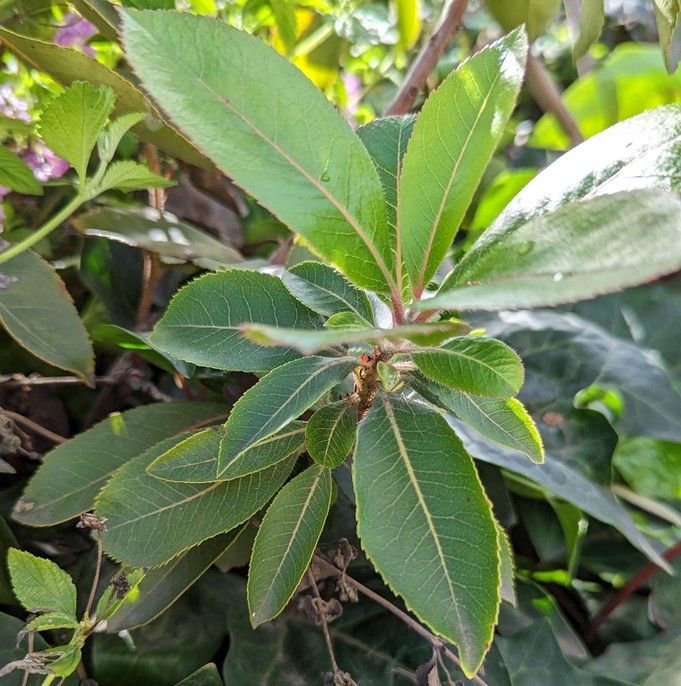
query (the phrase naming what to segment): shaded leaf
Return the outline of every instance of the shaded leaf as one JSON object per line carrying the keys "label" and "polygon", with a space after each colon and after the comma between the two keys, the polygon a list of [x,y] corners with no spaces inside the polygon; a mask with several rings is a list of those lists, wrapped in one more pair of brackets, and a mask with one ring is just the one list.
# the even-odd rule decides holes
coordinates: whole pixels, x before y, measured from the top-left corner
{"label": "shaded leaf", "polygon": [[678,26],[679,14],[681,11],[681,6],[677,0],[654,0],[653,5],[658,31],[660,45],[668,72],[673,73],[678,66],[679,56],[674,54],[673,49],[673,38]]}
{"label": "shaded leaf", "polygon": [[357,425],[357,407],[346,401],[340,401],[325,406],[316,411],[309,420],[307,424],[305,438],[308,452],[315,462],[328,468],[333,469],[341,465],[351,451],[354,444]]}
{"label": "shaded leaf", "polygon": [[0,145],[0,185],[4,186],[14,191],[25,194],[42,195],[43,191],[42,187],[35,177],[32,170],[20,157],[3,145]]}
{"label": "shaded leaf", "polygon": [[219,675],[217,668],[214,664],[210,663],[201,668],[177,684],[176,686],[222,686],[223,683]]}
{"label": "shaded leaf", "polygon": [[582,0],[580,5],[579,20],[579,31],[576,42],[573,47],[573,55],[575,60],[585,55],[593,44],[599,37],[602,31],[605,17],[604,8],[604,0]]}
{"label": "shaded leaf", "polygon": [[517,603],[515,588],[515,563],[513,549],[507,533],[499,523],[495,521],[497,537],[497,546],[500,556],[500,588],[499,590],[501,599],[515,606]]}
{"label": "shaded leaf", "polygon": [[613,459],[613,464],[629,485],[637,492],[654,498],[681,500],[681,444],[667,441],[657,441],[642,437],[628,437],[619,440]]}
{"label": "shaded leaf", "polygon": [[118,37],[118,15],[113,4],[107,0],[73,0],[72,3],[80,15],[87,19],[96,26],[100,34],[107,39],[113,41],[117,41]]}

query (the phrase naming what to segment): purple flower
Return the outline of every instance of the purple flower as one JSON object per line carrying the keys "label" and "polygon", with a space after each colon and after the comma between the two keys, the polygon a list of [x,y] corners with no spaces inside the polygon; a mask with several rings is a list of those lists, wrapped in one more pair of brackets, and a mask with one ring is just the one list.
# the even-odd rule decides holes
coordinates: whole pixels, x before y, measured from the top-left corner
{"label": "purple flower", "polygon": [[22,153],[22,158],[32,169],[37,180],[44,182],[52,178],[60,178],[68,171],[69,165],[66,161],[56,155],[41,143],[37,142],[31,145],[31,147]]}
{"label": "purple flower", "polygon": [[96,27],[90,22],[74,13],[68,13],[65,18],[65,25],[57,31],[54,37],[55,43],[60,46],[80,48],[88,55],[92,57],[96,56],[95,51],[86,42],[97,33]]}
{"label": "purple flower", "polygon": [[28,112],[28,103],[24,100],[16,96],[9,83],[0,84],[0,114],[10,118],[18,119],[25,122],[30,122],[31,118]]}
{"label": "purple flower", "polygon": [[351,123],[354,123],[354,115],[356,112],[362,96],[362,83],[358,76],[350,72],[342,72],[342,78],[348,99],[346,107],[345,106],[346,117]]}

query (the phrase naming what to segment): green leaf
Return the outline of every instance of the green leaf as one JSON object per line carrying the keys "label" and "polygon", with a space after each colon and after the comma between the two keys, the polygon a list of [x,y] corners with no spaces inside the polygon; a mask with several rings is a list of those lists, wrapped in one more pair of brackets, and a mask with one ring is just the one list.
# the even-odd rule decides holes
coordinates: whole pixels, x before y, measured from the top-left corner
{"label": "green leaf", "polygon": [[100,163],[107,164],[112,160],[123,137],[131,128],[145,119],[145,113],[134,112],[133,113],[125,114],[115,119],[103,130],[97,141],[97,146]]}
{"label": "green leaf", "polygon": [[31,612],[48,610],[61,613],[75,619],[76,609],[76,589],[70,576],[52,561],[13,548],[8,551],[7,562],[15,595],[27,611]]}
{"label": "green leaf", "polygon": [[426,399],[453,413],[483,436],[499,444],[520,452],[534,463],[541,463],[545,460],[542,439],[533,420],[521,402],[514,398],[502,399],[488,398],[459,391],[423,381],[416,381],[415,388]]}
{"label": "green leaf", "polygon": [[113,633],[142,626],[154,620],[176,602],[188,588],[197,581],[226,549],[241,529],[234,530],[211,538],[192,549],[179,555],[165,564],[147,571],[141,580],[127,596],[107,622],[107,631]]}
{"label": "green leaf", "polygon": [[354,444],[357,425],[357,406],[345,400],[329,404],[316,411],[307,423],[305,438],[308,452],[315,462],[329,469],[333,469],[341,465],[351,451]]}
{"label": "green leaf", "polygon": [[296,43],[296,8],[292,0],[269,0],[270,5],[275,19],[275,24],[280,38],[286,49],[286,54],[290,55]]}
{"label": "green leaf", "polygon": [[673,73],[676,69],[678,65],[679,57],[673,54],[673,38],[678,26],[679,14],[681,11],[681,5],[678,0],[653,0],[653,6],[658,30],[660,47],[661,47],[667,69],[669,73]]}
{"label": "green leaf", "polygon": [[342,274],[328,265],[312,261],[306,261],[295,265],[288,270],[282,272],[281,277],[285,285],[298,300],[314,311],[325,316],[329,316],[344,311],[353,311],[369,321],[373,321],[373,312],[369,299],[365,293],[348,282]]}
{"label": "green leaf", "polygon": [[160,349],[180,359],[207,367],[236,371],[266,371],[298,357],[290,348],[265,349],[245,339],[239,329],[242,324],[254,322],[273,325],[295,325],[304,328],[313,328],[319,324],[318,316],[299,303],[290,293],[279,279],[271,275],[240,270],[228,270],[203,276],[181,289],[172,299],[164,315],[151,334],[151,342]]}
{"label": "green leaf", "polygon": [[82,186],[87,175],[88,162],[98,138],[114,108],[115,102],[114,92],[107,86],[98,86],[82,81],[76,81],[55,97],[45,107],[40,118],[39,131],[44,142],[55,153],[68,161],[75,169],[79,176]]}
{"label": "green leaf", "polygon": [[147,166],[130,160],[113,162],[107,169],[99,185],[99,190],[103,191],[111,189],[116,189],[125,191],[138,190],[144,190],[150,188],[164,188],[174,185],[174,182],[170,181],[151,172]]}
{"label": "green leaf", "polygon": [[577,39],[573,48],[573,57],[576,60],[585,55],[593,44],[600,36],[603,26],[605,17],[604,8],[604,0],[582,0],[579,13],[579,31]]}
{"label": "green leaf", "polygon": [[247,592],[251,623],[255,627],[274,618],[282,612],[300,583],[314,553],[331,505],[332,493],[332,478],[329,470],[320,466],[312,466],[287,483],[275,497],[265,514],[255,539],[249,570]]}
{"label": "green leaf", "polygon": [[16,192],[35,195],[42,195],[43,191],[42,187],[35,177],[31,168],[17,155],[4,146],[0,145],[0,185],[7,187]]}
{"label": "green leaf", "polygon": [[[306,330],[302,328],[285,328],[256,324],[246,324],[240,328],[246,337],[262,346],[290,346],[305,354],[309,354],[341,344],[345,345],[378,340],[396,340],[421,336],[439,335],[440,339],[459,330],[459,323],[447,322],[424,324],[407,324],[390,329],[370,328],[360,329],[355,326],[344,329],[332,327],[321,330]],[[340,316],[344,313],[339,313],[333,317]]]}
{"label": "green leaf", "polygon": [[80,663],[82,658],[80,645],[74,644],[68,644],[49,648],[44,652],[50,656],[49,668],[52,673],[59,677],[66,677],[74,673]]}
{"label": "green leaf", "polygon": [[72,3],[80,15],[87,19],[96,26],[100,34],[106,39],[114,42],[118,40],[118,27],[119,19],[114,5],[108,0],[72,0]]}
{"label": "green leaf", "polygon": [[176,686],[223,686],[223,683],[219,675],[217,668],[214,664],[209,663],[176,684]]}
{"label": "green leaf", "polygon": [[[394,262],[385,214],[385,205],[378,175],[365,148],[324,96],[293,65],[260,40],[220,22],[187,14],[127,11],[123,13],[123,36],[126,54],[146,88],[199,147],[207,151],[222,171],[309,243],[311,247],[358,285],[386,293],[393,281]],[[187,40],[205,46],[202,52],[186,52]],[[298,135],[303,120],[310,135]],[[197,107],[203,112],[197,120]]]}
{"label": "green leaf", "polygon": [[681,268],[681,200],[674,194],[650,190],[626,191],[571,204],[487,240],[487,231],[449,276],[437,297],[416,304],[417,309],[446,308],[488,310],[540,307],[572,302],[654,280]]}
{"label": "green leaf", "polygon": [[484,3],[486,7],[504,30],[508,31],[523,24],[527,26],[529,36],[532,41],[539,36],[557,13],[560,6],[560,0],[515,0],[511,2],[504,0],[485,0]]}
{"label": "green leaf", "polygon": [[365,418],[360,422],[353,465],[353,474],[357,505],[358,532],[367,555],[392,589],[404,597],[407,606],[436,633],[458,645],[464,672],[470,677],[479,667],[491,641],[499,603],[499,558],[496,527],[490,506],[470,457],[457,437],[439,414],[416,402],[379,395]]}
{"label": "green leaf", "polygon": [[516,607],[517,601],[515,586],[515,564],[513,550],[508,535],[502,526],[495,520],[497,539],[497,546],[500,556],[500,595],[501,599]]}
{"label": "green leaf", "polygon": [[177,437],[166,439],[129,462],[116,472],[96,499],[96,514],[107,519],[107,533],[104,540],[105,551],[114,559],[135,566],[153,567],[167,562],[177,555],[210,538],[239,526],[259,510],[277,492],[292,469],[294,457],[282,462],[269,469],[238,479],[205,484],[194,484],[167,482],[150,475],[146,471],[151,463],[179,441]]}
{"label": "green leaf", "polygon": [[[145,575],[144,569],[130,569],[123,567],[112,578],[109,584],[99,598],[95,607],[94,616],[98,621],[107,620],[118,611],[120,607],[134,595],[136,594],[136,588]],[[121,589],[121,586],[115,587],[114,583],[114,579],[127,582],[128,590]],[[107,621],[107,629],[109,624]]]}
{"label": "green leaf", "polygon": [[40,615],[26,624],[25,631],[44,631],[58,629],[75,629],[79,627],[79,622],[74,613],[67,613],[59,611],[51,611]]}
{"label": "green leaf", "polygon": [[523,384],[524,376],[522,361],[512,349],[500,341],[493,339],[468,336],[462,336],[449,341],[440,348],[424,348],[412,354],[412,358],[422,372],[431,380],[448,387],[475,394],[502,397],[508,397],[516,394]]}
{"label": "green leaf", "polygon": [[222,420],[226,414],[225,407],[215,403],[189,402],[174,402],[154,404],[115,414],[46,454],[43,463],[30,480],[23,495],[14,508],[13,518],[23,524],[34,526],[46,526],[69,520],[91,508],[98,492],[118,468],[160,441],[183,431]]}
{"label": "green leaf", "polygon": [[72,372],[86,380],[94,371],[94,354],[84,326],[62,281],[56,271],[33,251],[25,251],[0,265],[0,323],[18,344],[40,359],[56,367]]}
{"label": "green leaf", "polygon": [[518,29],[474,55],[453,72],[427,100],[416,122],[404,159],[399,189],[400,199],[397,216],[397,233],[401,246],[406,269],[416,294],[420,295],[447,253],[483,174],[500,140],[513,109],[523,80],[528,38],[523,29]]}
{"label": "green leaf", "polygon": [[349,312],[339,312],[330,316],[324,323],[324,327],[328,329],[352,329],[361,331],[373,328],[372,324],[362,317],[354,312]]}
{"label": "green leaf", "polygon": [[403,49],[407,50],[413,47],[420,34],[421,26],[421,22],[419,14],[420,4],[418,0],[395,0],[395,4],[397,16],[397,22],[400,38],[399,44]]}
{"label": "green leaf", "polygon": [[67,86],[86,77],[93,83],[108,86],[112,89],[116,97],[115,114],[120,115],[131,113],[143,112],[147,114],[147,119],[133,128],[133,133],[143,140],[151,143],[171,155],[201,167],[207,168],[212,166],[205,156],[201,153],[172,126],[170,119],[163,114],[142,91],[137,84],[76,49],[61,46],[12,32],[0,26],[0,38],[7,48],[27,64],[47,74],[63,86]]}
{"label": "green leaf", "polygon": [[298,417],[335,386],[341,383],[354,368],[356,361],[352,358],[307,357],[292,361],[272,371],[244,393],[234,406],[225,425],[225,435],[220,445],[218,478],[224,478],[225,473],[241,474],[246,467],[244,462],[249,450],[256,443],[271,436],[282,429],[292,420]]}
{"label": "green leaf", "polygon": [[620,438],[613,459],[613,465],[633,490],[643,495],[663,500],[674,500],[681,501],[681,444],[667,441],[657,441],[641,436]]}
{"label": "green leaf", "polygon": [[218,462],[219,445],[225,433],[223,428],[213,428],[195,433],[171,448],[157,459],[148,470],[152,475],[166,480],[193,483],[213,482],[218,479],[227,480],[247,475],[272,466],[286,459],[298,456],[305,448],[305,423],[292,421],[275,434],[256,443],[245,450],[239,460],[219,475]]}

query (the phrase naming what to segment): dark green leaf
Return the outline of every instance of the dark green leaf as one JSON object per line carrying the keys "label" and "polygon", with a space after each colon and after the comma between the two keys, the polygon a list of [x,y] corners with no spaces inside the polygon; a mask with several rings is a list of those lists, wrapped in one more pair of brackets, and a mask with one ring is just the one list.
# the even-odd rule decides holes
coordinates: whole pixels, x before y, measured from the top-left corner
{"label": "dark green leaf", "polygon": [[222,686],[223,683],[219,675],[217,668],[214,664],[210,663],[201,668],[177,684],[176,686]]}
{"label": "dark green leaf", "polygon": [[626,481],[636,492],[655,498],[673,500],[681,500],[681,444],[664,441],[656,441],[641,436],[620,439],[613,457],[613,464]]}
{"label": "dark green leaf", "polygon": [[331,469],[340,466],[349,454],[354,444],[357,425],[357,406],[345,400],[325,406],[315,412],[308,422],[305,436],[308,453],[319,464]]}
{"label": "dark green leaf", "polygon": [[17,155],[4,146],[0,145],[0,185],[7,187],[14,191],[25,194],[42,195],[43,191],[42,187],[35,177],[30,167]]}

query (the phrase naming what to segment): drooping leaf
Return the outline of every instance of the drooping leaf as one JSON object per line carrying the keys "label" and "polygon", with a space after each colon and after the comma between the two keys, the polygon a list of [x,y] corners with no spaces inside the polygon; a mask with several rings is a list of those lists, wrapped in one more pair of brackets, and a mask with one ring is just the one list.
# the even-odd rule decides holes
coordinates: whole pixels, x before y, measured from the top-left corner
{"label": "drooping leaf", "polygon": [[237,527],[258,511],[278,490],[291,470],[294,459],[289,459],[270,468],[242,478],[229,481],[201,484],[167,482],[150,475],[146,471],[151,463],[178,441],[178,437],[166,439],[129,462],[117,471],[98,496],[95,513],[107,519],[107,533],[104,540],[105,551],[113,558],[135,566],[157,566],[167,562],[177,555],[212,537]]}
{"label": "drooping leaf", "polygon": [[87,19],[96,26],[100,34],[107,39],[113,41],[117,41],[118,37],[118,27],[119,19],[114,5],[108,0],[73,0],[72,3],[80,15]]}
{"label": "drooping leaf", "polygon": [[524,66],[528,47],[525,31],[518,29],[474,55],[453,72],[427,100],[415,124],[404,159],[400,182],[396,232],[401,243],[404,262],[415,293],[419,296],[439,266],[449,249],[484,171],[500,140],[513,109],[524,77]]}
{"label": "drooping leaf", "polygon": [[579,32],[573,50],[574,59],[576,60],[585,55],[593,44],[600,36],[603,26],[605,17],[604,6],[604,0],[582,0],[580,5],[579,22]]}
{"label": "drooping leaf", "polygon": [[178,682],[176,686],[223,686],[223,683],[219,675],[217,668],[214,663],[209,663],[184,679],[180,682]]}
{"label": "drooping leaf", "polygon": [[[221,23],[187,14],[126,11],[123,15],[123,37],[127,56],[149,92],[199,147],[208,152],[222,170],[291,228],[302,235],[311,246],[358,285],[386,293],[393,279],[394,257],[391,250],[380,180],[365,148],[319,90],[315,89],[290,63],[258,39]],[[207,46],[201,53],[188,53],[185,48],[188,40]],[[298,136],[300,122],[305,120],[310,136]],[[196,119],[197,105],[204,115]]]}
{"label": "drooping leaf", "polygon": [[679,59],[679,55],[674,54],[673,47],[673,38],[678,26],[679,19],[679,15],[681,11],[681,6],[677,0],[654,0],[653,5],[658,31],[660,45],[668,72],[673,73],[677,68]]}
{"label": "drooping leaf", "polygon": [[3,145],[0,145],[0,185],[7,187],[14,191],[25,194],[42,195],[43,191],[42,187],[35,177],[31,169],[20,157]]}
{"label": "drooping leaf", "polygon": [[107,86],[98,86],[82,81],[76,81],[46,104],[41,116],[39,128],[42,139],[51,150],[66,160],[76,169],[82,185],[87,174],[88,163],[98,137],[115,106],[115,96],[113,90]]}
{"label": "drooping leaf", "polygon": [[424,348],[412,354],[412,358],[422,372],[430,379],[442,385],[469,393],[506,398],[516,394],[521,388],[524,378],[522,362],[515,352],[505,344],[498,340],[468,336],[460,336],[446,343],[440,348]]}
{"label": "drooping leaf", "polygon": [[319,464],[329,469],[333,469],[341,465],[351,451],[354,444],[357,425],[357,407],[346,400],[326,405],[315,412],[307,424],[305,437],[308,454]]}
{"label": "drooping leaf", "polygon": [[263,519],[255,539],[249,570],[247,592],[251,623],[255,627],[279,615],[292,597],[310,563],[329,511],[332,494],[332,479],[329,469],[316,465],[307,469],[284,486],[274,498]]}
{"label": "drooping leaf", "polygon": [[71,519],[91,508],[98,492],[118,468],[160,441],[183,431],[219,421],[226,416],[225,407],[215,403],[191,402],[174,402],[149,405],[115,414],[48,453],[44,458],[44,462],[31,479],[21,499],[14,508],[13,518],[21,523],[33,526],[47,526]]}
{"label": "drooping leaf", "polygon": [[100,188],[102,191],[112,189],[116,189],[124,191],[139,190],[144,190],[150,188],[162,188],[174,185],[174,182],[168,180],[155,174],[145,165],[129,160],[113,162],[107,169],[101,181]]}
{"label": "drooping leaf", "polygon": [[307,357],[295,360],[273,370],[243,394],[234,406],[224,427],[225,435],[220,444],[218,478],[223,478],[227,471],[240,474],[245,467],[244,462],[250,448],[284,428],[290,421],[297,418],[332,388],[341,383],[354,368],[356,361],[352,358]]}
{"label": "drooping leaf", "polygon": [[14,592],[16,596],[26,610],[30,612],[51,610],[75,619],[76,609],[76,589],[70,576],[55,563],[51,561],[17,549],[9,549],[7,557],[7,562]]}
{"label": "drooping leaf", "polygon": [[305,423],[293,421],[276,433],[256,443],[244,451],[240,459],[219,475],[218,463],[219,445],[225,433],[223,428],[208,429],[193,434],[158,457],[148,470],[152,475],[166,480],[193,483],[204,483],[241,477],[264,469],[284,460],[298,455],[303,451],[305,444]]}
{"label": "drooping leaf", "polygon": [[504,29],[508,31],[523,24],[527,26],[528,35],[532,41],[543,32],[548,24],[555,17],[560,5],[560,0],[515,0],[511,3],[504,0],[485,0],[485,6]]}
{"label": "drooping leaf", "polygon": [[319,324],[319,317],[297,301],[278,278],[262,273],[239,270],[227,270],[202,276],[183,288],[175,295],[151,336],[151,342],[159,348],[180,359],[196,364],[219,369],[245,371],[266,371],[298,357],[290,348],[265,349],[245,339],[240,330],[241,325],[252,322],[274,325],[293,325],[311,329]]}
{"label": "drooping leaf", "polygon": [[650,190],[627,191],[574,203],[497,235],[493,241],[488,240],[486,231],[449,276],[438,296],[418,304],[419,308],[448,308],[482,310],[511,309],[549,306],[568,303],[651,281],[681,268],[681,200],[674,194]]}
{"label": "drooping leaf", "polygon": [[[93,83],[111,87],[116,97],[115,114],[120,115],[135,112],[145,112],[148,120],[133,127],[133,133],[172,155],[203,168],[212,166],[205,156],[170,124],[170,120],[160,111],[133,81],[128,79],[77,49],[61,46],[12,32],[0,26],[0,38],[5,45],[23,61],[40,71],[45,72],[63,86],[68,86],[72,83],[86,78]],[[87,0],[91,3],[101,0]]]}
{"label": "drooping leaf", "polygon": [[506,532],[500,524],[495,521],[497,536],[497,545],[500,556],[500,598],[514,606],[517,604],[515,588],[515,564],[513,550],[510,540]]}
{"label": "drooping leaf", "polygon": [[358,532],[367,555],[392,589],[403,597],[408,607],[435,632],[458,645],[465,673],[470,677],[480,666],[491,639],[499,601],[499,559],[496,528],[489,504],[470,457],[443,418],[437,413],[414,401],[379,395],[359,426],[353,465],[353,474],[357,503]]}
{"label": "drooping leaf", "polygon": [[91,343],[70,296],[57,272],[45,261],[32,251],[25,251],[0,265],[0,323],[17,343],[37,357],[54,366],[69,371],[85,379],[94,372],[94,357]]}

